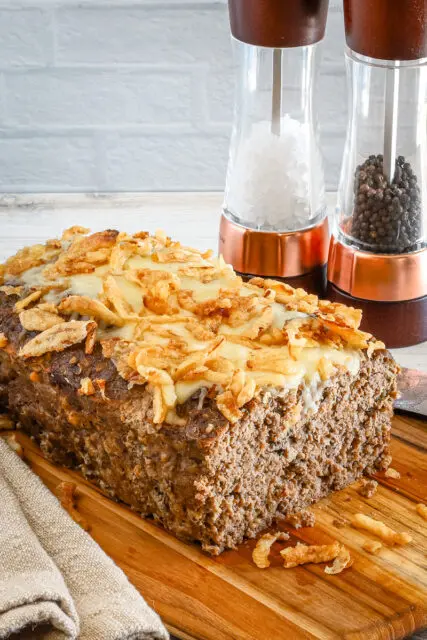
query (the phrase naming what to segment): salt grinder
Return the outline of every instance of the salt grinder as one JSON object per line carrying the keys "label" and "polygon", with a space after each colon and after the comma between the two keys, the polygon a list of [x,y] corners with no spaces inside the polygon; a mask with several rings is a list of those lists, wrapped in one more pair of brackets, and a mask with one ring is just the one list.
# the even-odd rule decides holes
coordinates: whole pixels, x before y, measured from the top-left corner
{"label": "salt grinder", "polygon": [[237,89],[224,204],[220,230],[219,252],[240,274],[283,278],[292,285],[323,294],[326,284],[326,264],[329,238],[325,201],[323,169],[319,146],[314,100],[314,82],[317,74],[319,44],[324,35],[329,0],[229,0],[230,21],[237,69]]}
{"label": "salt grinder", "polygon": [[427,6],[423,0],[343,0],[347,46],[346,57],[349,94],[349,120],[328,264],[328,297],[364,309],[362,328],[381,338],[391,347],[409,346],[427,340],[427,248],[426,243],[427,221],[427,142],[426,138],[427,60]]}

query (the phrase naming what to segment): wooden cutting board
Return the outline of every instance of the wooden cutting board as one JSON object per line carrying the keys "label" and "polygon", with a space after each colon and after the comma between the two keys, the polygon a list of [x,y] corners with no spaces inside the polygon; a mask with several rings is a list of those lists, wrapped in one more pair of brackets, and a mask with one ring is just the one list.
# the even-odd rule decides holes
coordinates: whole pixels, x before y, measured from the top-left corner
{"label": "wooden cutting board", "polygon": [[[397,481],[378,473],[379,487],[375,496],[368,500],[357,494],[357,484],[333,495],[312,508],[316,516],[316,527],[291,530],[291,541],[322,544],[338,540],[350,547],[354,562],[353,567],[336,576],[324,574],[324,565],[308,565],[290,570],[284,570],[278,553],[282,545],[276,544],[271,555],[271,568],[260,570],[250,560],[255,541],[247,541],[236,551],[225,552],[218,558],[211,558],[201,552],[197,546],[184,544],[150,522],[139,517],[129,509],[108,499],[78,474],[55,466],[44,460],[38,448],[25,436],[17,431],[17,438],[24,448],[25,459],[52,491],[63,480],[71,480],[77,484],[77,509],[90,525],[90,534],[122,568],[147,601],[162,617],[171,632],[185,640],[296,640],[302,638],[384,640],[402,638],[427,625],[427,522],[416,513],[415,504],[427,501],[427,422],[400,416],[394,419],[393,466],[402,476]],[[338,529],[332,522],[337,518],[348,518],[353,512],[363,512],[383,521],[398,531],[408,531],[414,542],[404,547],[384,547],[377,557],[362,550],[362,544],[373,536],[346,526]]]}

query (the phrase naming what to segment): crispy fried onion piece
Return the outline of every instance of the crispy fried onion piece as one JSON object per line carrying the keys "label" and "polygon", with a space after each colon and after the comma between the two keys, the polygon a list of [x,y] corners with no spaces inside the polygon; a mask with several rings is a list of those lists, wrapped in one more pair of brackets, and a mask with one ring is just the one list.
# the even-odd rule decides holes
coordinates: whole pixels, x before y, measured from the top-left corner
{"label": "crispy fried onion piece", "polygon": [[266,347],[259,351],[253,351],[250,356],[247,362],[247,368],[252,371],[266,371],[273,372],[285,375],[293,375],[298,374],[301,370],[301,365],[298,363],[290,359],[285,349],[266,348]]}
{"label": "crispy fried onion piece", "polygon": [[375,351],[378,350],[383,350],[386,348],[384,342],[373,339],[372,338],[369,342],[367,350],[367,355],[369,359]]}
{"label": "crispy fried onion piece", "polygon": [[351,519],[351,525],[356,528],[365,530],[377,536],[386,543],[392,545],[405,545],[411,542],[412,540],[411,536],[406,532],[398,533],[386,525],[381,521],[376,520],[362,513],[355,513]]}
{"label": "crispy fried onion piece", "polygon": [[54,280],[59,276],[93,272],[96,267],[106,263],[109,259],[117,238],[118,232],[113,230],[108,230],[85,236],[77,235],[73,237],[72,241],[69,247],[60,254],[56,262],[48,266],[43,270],[43,274],[46,279]]}
{"label": "crispy fried onion piece", "polygon": [[0,292],[1,292],[8,296],[11,295],[21,295],[22,292],[24,287],[22,286],[17,286],[5,285],[0,287]]}
{"label": "crispy fried onion piece", "polygon": [[15,312],[19,313],[21,311],[26,308],[31,304],[34,302],[38,301],[41,297],[42,295],[42,291],[38,290],[31,293],[23,299],[18,301],[15,305],[14,308]]}
{"label": "crispy fried onion piece", "polygon": [[175,406],[177,399],[173,380],[169,374],[165,371],[154,367],[150,367],[143,364],[143,353],[136,355],[136,368],[142,380],[148,382],[153,392],[153,404],[154,416],[153,420],[155,424],[159,424],[164,421],[169,410]]}
{"label": "crispy fried onion piece", "polygon": [[207,283],[224,278],[227,283],[227,288],[234,289],[234,288],[239,289],[243,282],[241,277],[234,274],[234,273],[225,263],[221,263],[216,266],[203,266],[183,267],[177,270],[178,277],[185,277],[198,280],[203,283]]}
{"label": "crispy fried onion piece", "polygon": [[125,340],[122,340],[118,338],[109,338],[111,339],[101,340],[101,345],[103,356],[112,359],[119,374],[122,378],[128,382],[128,388],[132,388],[135,384],[146,384],[145,380],[141,378],[135,368],[134,359],[132,367],[129,363],[129,358],[134,355],[135,345]]}
{"label": "crispy fried onion piece", "polygon": [[114,274],[115,273],[122,273],[128,260],[135,255],[145,257],[151,255],[154,246],[158,245],[158,240],[149,236],[148,232],[140,232],[131,236],[124,232],[120,232],[117,238],[116,246],[113,248],[110,259],[110,266]]}
{"label": "crispy fried onion piece", "polygon": [[19,356],[24,358],[37,357],[52,351],[61,351],[73,345],[83,341],[96,324],[91,321],[70,321],[58,324],[42,332],[27,342],[19,351]]}
{"label": "crispy fried onion piece", "polygon": [[103,291],[104,297],[116,311],[121,318],[126,319],[131,319],[137,317],[132,307],[125,297],[117,283],[116,279],[113,276],[109,275],[103,280]]}
{"label": "crispy fried onion piece", "polygon": [[16,276],[30,269],[44,264],[59,254],[61,245],[57,246],[54,241],[44,245],[38,244],[28,247],[26,247],[19,251],[12,257],[7,260],[3,265],[5,273],[9,276]]}
{"label": "crispy fried onion piece", "polygon": [[358,329],[362,319],[362,312],[360,309],[356,309],[352,307],[348,307],[339,303],[334,303],[327,300],[319,300],[318,305],[318,310],[316,314],[319,318],[339,323],[354,329]]}
{"label": "crispy fried onion piece", "polygon": [[4,348],[7,346],[8,342],[8,340],[6,336],[3,332],[0,332],[0,348]]}
{"label": "crispy fried onion piece", "polygon": [[284,568],[292,568],[301,565],[311,563],[319,563],[328,562],[337,558],[342,551],[343,547],[340,543],[336,542],[328,545],[313,545],[309,546],[304,544],[299,543],[294,547],[290,547],[282,550],[280,553],[284,560]]}
{"label": "crispy fried onion piece", "polygon": [[172,304],[170,298],[173,293],[179,290],[181,284],[179,279],[175,274],[164,271],[145,269],[127,270],[124,275],[131,282],[135,283],[143,289],[143,298],[144,306],[152,312],[158,315],[173,314],[178,312],[179,310],[176,304]]}
{"label": "crispy fried onion piece", "polygon": [[369,342],[372,337],[371,334],[363,332],[357,329],[350,328],[328,320],[322,320],[324,326],[333,334],[340,337],[346,345],[356,349],[364,349],[369,347]]}
{"label": "crispy fried onion piece", "polygon": [[333,575],[339,574],[345,569],[351,567],[353,563],[349,550],[343,545],[341,545],[340,552],[334,560],[332,566],[326,566],[324,570],[326,574]]}
{"label": "crispy fried onion piece", "polygon": [[257,542],[252,554],[253,561],[257,567],[262,569],[270,566],[269,555],[272,544],[279,540],[286,541],[289,539],[289,535],[285,532],[280,531],[275,533],[268,533],[263,535]]}
{"label": "crispy fried onion piece", "polygon": [[54,313],[49,312],[36,307],[36,308],[23,310],[19,315],[20,322],[24,329],[28,331],[43,331],[64,322],[63,318]]}
{"label": "crispy fried onion piece", "polygon": [[218,383],[228,383],[231,378],[230,372],[223,372],[209,369],[205,364],[208,358],[213,358],[212,353],[224,342],[224,337],[219,336],[206,345],[205,349],[191,353],[181,362],[178,365],[173,374],[174,380],[192,381],[202,378]]}
{"label": "crispy fried onion piece", "polygon": [[22,459],[24,458],[24,452],[23,448],[17,439],[16,434],[12,433],[14,434],[7,435],[5,439],[5,440],[11,449]]}
{"label": "crispy fried onion piece", "polygon": [[85,342],[85,354],[92,354],[96,343],[97,335],[97,324],[94,322],[89,326],[87,336]]}
{"label": "crispy fried onion piece", "polygon": [[107,324],[122,327],[124,324],[124,320],[115,313],[108,309],[103,303],[98,300],[87,297],[88,296],[71,295],[61,301],[58,307],[58,311],[67,315],[78,313],[79,315],[93,317],[103,321]]}
{"label": "crispy fried onion piece", "polygon": [[267,290],[271,290],[275,292],[275,300],[280,303],[284,304],[290,310],[294,310],[309,313],[314,313],[318,307],[318,297],[312,294],[308,294],[304,289],[295,289],[287,284],[273,280],[256,277],[250,280],[249,284],[255,287]]}
{"label": "crispy fried onion piece", "polygon": [[192,266],[212,266],[206,260],[212,256],[212,251],[210,250],[203,253],[197,249],[181,246],[179,242],[172,242],[168,248],[163,249],[152,256],[153,262],[162,263],[188,263]]}
{"label": "crispy fried onion piece", "polygon": [[416,505],[416,510],[419,515],[425,520],[427,520],[427,506],[424,504],[420,503]]}
{"label": "crispy fried onion piece", "polygon": [[218,408],[230,423],[236,423],[242,416],[241,407],[248,403],[255,396],[256,384],[254,379],[248,377],[246,373],[238,368],[233,375],[229,388],[225,391],[217,396],[216,401]]}
{"label": "crispy fried onion piece", "polygon": [[395,479],[400,479],[401,475],[398,471],[393,468],[389,467],[385,472],[385,477]]}
{"label": "crispy fried onion piece", "polygon": [[76,225],[73,226],[65,230],[64,231],[61,237],[61,240],[66,242],[74,239],[75,236],[82,235],[87,235],[90,231],[90,229],[82,226]]}
{"label": "crispy fried onion piece", "polygon": [[89,526],[86,520],[78,511],[76,507],[76,491],[77,487],[75,483],[68,481],[63,481],[56,487],[56,494],[58,497],[61,505],[68,513],[74,521],[82,527],[85,531],[89,531]]}
{"label": "crispy fried onion piece", "polygon": [[382,548],[382,543],[378,541],[367,541],[363,543],[362,548],[369,553],[373,555],[377,555],[380,551]]}
{"label": "crispy fried onion piece", "polygon": [[322,381],[326,381],[332,377],[336,369],[334,363],[325,357],[321,357],[317,365],[317,370],[319,374]]}
{"label": "crispy fried onion piece", "polygon": [[86,395],[84,396],[94,395],[96,392],[95,388],[92,381],[89,377],[81,378],[80,387],[77,394],[82,395]]}

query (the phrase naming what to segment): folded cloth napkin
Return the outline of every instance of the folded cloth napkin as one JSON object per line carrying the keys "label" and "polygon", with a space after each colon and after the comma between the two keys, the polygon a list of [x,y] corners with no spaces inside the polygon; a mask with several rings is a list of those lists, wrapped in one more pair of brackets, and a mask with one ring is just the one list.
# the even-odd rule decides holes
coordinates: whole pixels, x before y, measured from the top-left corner
{"label": "folded cloth napkin", "polygon": [[57,500],[39,479],[0,437],[0,639],[23,636],[13,634],[23,632],[31,639],[64,640],[78,638],[82,640],[167,640],[168,634],[156,613],[151,610],[123,573],[86,532],[77,525],[62,508]]}

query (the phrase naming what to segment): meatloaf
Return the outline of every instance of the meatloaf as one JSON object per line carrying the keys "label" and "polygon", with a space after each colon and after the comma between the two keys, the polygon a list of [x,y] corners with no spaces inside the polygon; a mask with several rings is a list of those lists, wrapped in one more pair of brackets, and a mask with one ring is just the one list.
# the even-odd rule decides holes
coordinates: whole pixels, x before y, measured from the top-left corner
{"label": "meatloaf", "polygon": [[78,226],[65,231],[62,238],[21,250],[0,268],[0,407],[13,415],[22,429],[36,440],[47,459],[78,470],[114,499],[121,500],[146,517],[152,517],[182,540],[199,542],[207,553],[217,554],[260,532],[279,516],[289,516],[365,474],[386,468],[390,461],[388,449],[397,367],[384,345],[359,329],[360,311],[328,302],[277,281],[256,278],[245,284],[222,259],[178,244],[159,232],[154,237],[144,232],[132,235],[111,230],[92,234]]}

